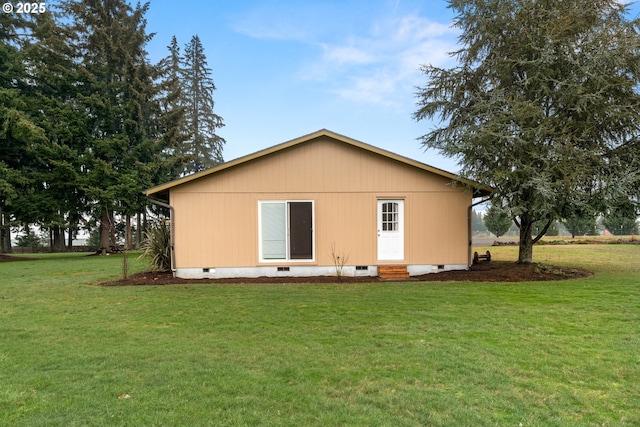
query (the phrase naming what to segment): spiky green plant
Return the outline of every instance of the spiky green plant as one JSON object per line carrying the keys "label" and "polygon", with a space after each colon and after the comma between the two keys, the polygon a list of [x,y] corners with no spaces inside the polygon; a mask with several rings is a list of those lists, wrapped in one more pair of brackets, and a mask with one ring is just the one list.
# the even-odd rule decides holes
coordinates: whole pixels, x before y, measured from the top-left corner
{"label": "spiky green plant", "polygon": [[166,221],[161,221],[144,233],[145,238],[142,243],[143,254],[140,256],[150,258],[150,262],[156,269],[164,271],[171,269],[171,249],[170,228]]}

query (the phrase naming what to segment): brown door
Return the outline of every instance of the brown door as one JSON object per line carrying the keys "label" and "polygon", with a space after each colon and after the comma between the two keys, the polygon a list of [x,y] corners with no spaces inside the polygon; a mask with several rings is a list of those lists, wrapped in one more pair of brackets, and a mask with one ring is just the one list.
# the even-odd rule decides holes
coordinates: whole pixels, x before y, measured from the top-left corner
{"label": "brown door", "polygon": [[289,209],[290,259],[313,259],[313,233],[312,210],[312,202],[289,202]]}

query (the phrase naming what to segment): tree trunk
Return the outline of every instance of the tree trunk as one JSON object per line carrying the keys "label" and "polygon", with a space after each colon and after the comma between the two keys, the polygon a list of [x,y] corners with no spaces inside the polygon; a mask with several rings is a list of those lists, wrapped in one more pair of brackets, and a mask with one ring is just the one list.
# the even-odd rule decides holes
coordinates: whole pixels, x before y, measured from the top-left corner
{"label": "tree trunk", "polygon": [[109,214],[110,246],[116,246],[117,244],[117,230],[115,226],[114,212],[110,210]]}
{"label": "tree trunk", "polygon": [[70,213],[70,225],[68,231],[68,247],[71,252],[73,245],[73,240],[75,240],[78,234],[78,230],[80,219],[80,215],[76,213]]}
{"label": "tree trunk", "polygon": [[100,223],[100,242],[98,247],[98,251],[104,254],[111,252],[110,247],[110,234],[111,224],[109,211],[106,207],[102,213]]}
{"label": "tree trunk", "polygon": [[132,234],[131,223],[131,219],[130,215],[127,214],[125,217],[126,224],[125,225],[125,249],[127,250],[131,250],[132,248]]}
{"label": "tree trunk", "polygon": [[64,235],[64,230],[58,226],[54,226],[52,230],[53,240],[52,251],[58,252],[63,251],[65,250]]}
{"label": "tree trunk", "polygon": [[519,221],[518,225],[520,230],[518,264],[528,264],[532,263],[533,255],[533,247],[532,232],[533,222],[528,214],[524,214],[519,217]]}
{"label": "tree trunk", "polygon": [[0,253],[9,253],[12,251],[11,242],[11,231],[10,227],[9,222],[5,213],[0,209]]}
{"label": "tree trunk", "polygon": [[136,216],[136,249],[139,249],[141,244],[142,238],[142,234],[141,215],[139,211]]}
{"label": "tree trunk", "polygon": [[73,245],[74,233],[74,229],[70,227],[68,230],[68,237],[67,246],[70,251],[72,251]]}
{"label": "tree trunk", "polygon": [[519,252],[518,263],[529,264],[533,262],[533,245],[539,241],[547,232],[553,222],[553,218],[549,218],[546,224],[536,237],[532,237],[533,226],[535,221],[529,214],[524,214],[519,217],[519,222],[516,222],[520,229]]}
{"label": "tree trunk", "polygon": [[144,209],[143,214],[143,221],[142,226],[143,232],[144,232],[148,231],[147,216],[147,211],[148,210]]}

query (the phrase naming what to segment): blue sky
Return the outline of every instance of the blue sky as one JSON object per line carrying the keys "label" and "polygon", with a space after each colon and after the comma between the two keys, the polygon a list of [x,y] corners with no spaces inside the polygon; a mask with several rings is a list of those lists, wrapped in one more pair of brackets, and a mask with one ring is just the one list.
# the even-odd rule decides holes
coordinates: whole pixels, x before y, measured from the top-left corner
{"label": "blue sky", "polygon": [[[457,48],[457,31],[451,27],[452,14],[445,0],[185,0],[180,1],[152,0],[147,15],[147,30],[156,34],[147,47],[150,60],[155,63],[167,54],[167,46],[174,34],[182,48],[195,33],[201,38],[217,89],[214,94],[216,112],[224,119],[225,126],[217,133],[226,139],[224,158],[229,160],[324,128],[452,172],[460,169],[454,159],[445,158],[434,151],[425,151],[417,139],[433,128],[430,123],[413,121],[412,114],[416,110],[415,87],[425,83],[418,67],[423,64],[451,67],[456,64],[447,54]],[[634,16],[640,10],[634,5]]]}

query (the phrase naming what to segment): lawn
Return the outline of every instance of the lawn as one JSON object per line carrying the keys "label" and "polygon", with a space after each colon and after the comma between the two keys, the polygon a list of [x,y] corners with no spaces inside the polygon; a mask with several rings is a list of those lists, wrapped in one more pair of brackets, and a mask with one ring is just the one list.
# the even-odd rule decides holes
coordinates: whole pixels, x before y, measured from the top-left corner
{"label": "lawn", "polygon": [[[352,426],[602,426],[640,426],[640,245],[571,245],[535,247],[535,261],[589,268],[596,274],[588,279],[532,283],[393,283],[314,285],[196,285],[101,288],[95,282],[122,276],[122,256],[39,255],[37,260],[0,264],[0,426],[175,426],[179,425]],[[495,259],[515,259],[517,247],[490,248]],[[129,256],[130,271],[144,270],[144,262]]]}

